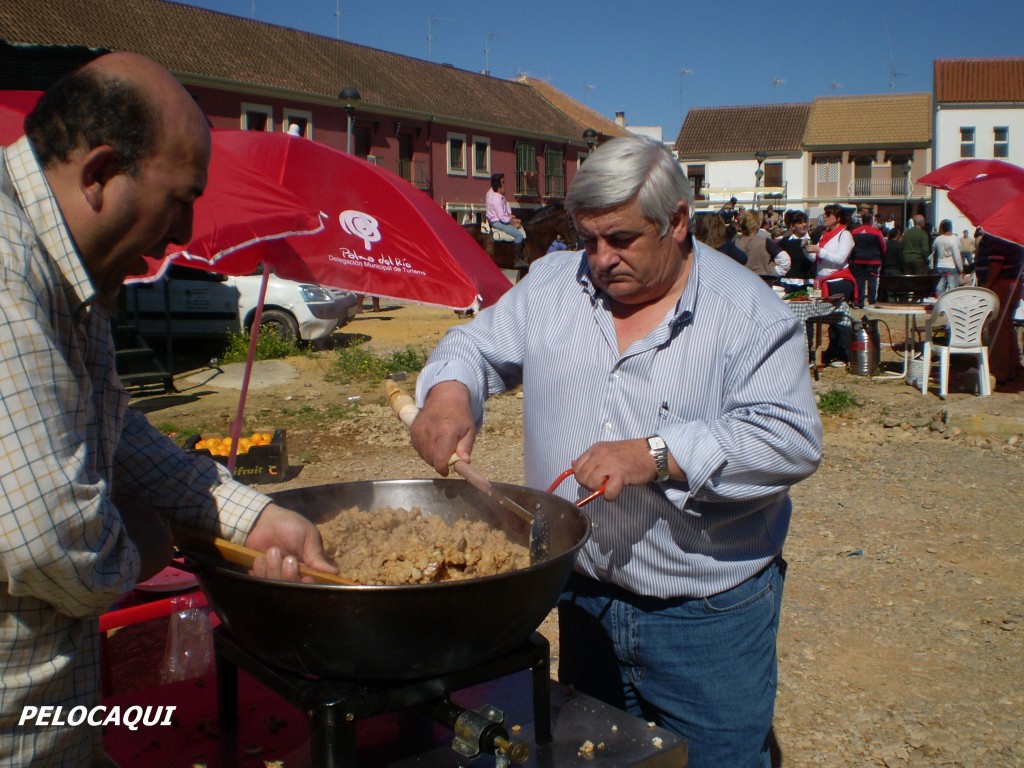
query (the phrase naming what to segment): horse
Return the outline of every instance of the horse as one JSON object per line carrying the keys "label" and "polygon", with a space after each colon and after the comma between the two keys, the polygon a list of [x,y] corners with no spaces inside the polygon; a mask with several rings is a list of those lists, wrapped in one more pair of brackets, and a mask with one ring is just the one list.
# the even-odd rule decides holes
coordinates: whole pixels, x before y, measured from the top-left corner
{"label": "horse", "polygon": [[570,216],[561,204],[551,204],[538,209],[522,224],[527,236],[523,249],[523,256],[527,266],[519,266],[515,264],[513,243],[509,241],[495,241],[490,233],[481,232],[480,224],[464,224],[465,229],[501,269],[516,270],[517,280],[522,278],[528,271],[530,263],[546,254],[551,244],[559,234],[569,249],[576,249],[578,245],[578,236]]}

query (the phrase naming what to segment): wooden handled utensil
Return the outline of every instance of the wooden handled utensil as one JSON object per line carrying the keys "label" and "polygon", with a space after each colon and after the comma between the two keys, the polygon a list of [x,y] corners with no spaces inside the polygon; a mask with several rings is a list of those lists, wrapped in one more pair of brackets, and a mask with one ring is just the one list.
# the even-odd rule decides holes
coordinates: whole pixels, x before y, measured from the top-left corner
{"label": "wooden handled utensil", "polygon": [[[236,565],[251,569],[256,557],[265,554],[257,550],[225,540],[195,529],[174,525],[172,529],[173,543],[187,555],[191,551],[209,558],[219,558]],[[300,575],[311,578],[315,583],[338,585],[359,585],[356,581],[337,575],[313,569],[300,563],[299,568]]]}
{"label": "wooden handled utensil", "polygon": [[[544,521],[507,496],[494,489],[485,476],[455,453],[449,458],[449,466],[453,469],[472,486],[499,504],[503,508],[512,512],[531,525],[530,548],[532,562],[537,562],[546,558],[548,553],[549,535],[547,527]],[[385,379],[384,389],[387,400],[394,413],[407,427],[411,426],[419,411],[414,400],[391,379]]]}

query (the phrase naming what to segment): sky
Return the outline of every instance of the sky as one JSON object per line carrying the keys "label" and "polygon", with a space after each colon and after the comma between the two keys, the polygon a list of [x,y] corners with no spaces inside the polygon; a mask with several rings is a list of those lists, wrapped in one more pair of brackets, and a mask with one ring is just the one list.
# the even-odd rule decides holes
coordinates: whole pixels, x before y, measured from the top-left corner
{"label": "sky", "polygon": [[817,96],[931,92],[935,58],[1024,57],[1024,0],[904,0],[900,2],[823,2],[819,0],[730,0],[721,3],[710,0],[490,0],[189,0],[186,4],[342,40],[507,79],[522,73],[542,79],[610,119],[623,111],[628,126],[661,126],[666,141],[676,138],[686,110],[695,107],[809,102]]}

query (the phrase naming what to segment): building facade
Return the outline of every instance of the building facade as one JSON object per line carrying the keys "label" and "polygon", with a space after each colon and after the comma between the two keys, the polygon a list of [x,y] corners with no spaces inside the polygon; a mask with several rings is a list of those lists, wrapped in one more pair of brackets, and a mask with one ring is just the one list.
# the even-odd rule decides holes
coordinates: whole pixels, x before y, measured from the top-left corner
{"label": "building facade", "polygon": [[698,195],[698,207],[716,209],[735,196],[738,205],[750,208],[801,209],[816,217],[827,203],[838,203],[858,209],[868,207],[883,218],[892,214],[897,221],[925,209],[929,192],[912,181],[931,169],[931,99],[928,93],[876,96],[818,98],[809,103],[692,109],[687,115],[674,149]]}
{"label": "building facade", "polygon": [[[1024,59],[995,58],[985,59],[935,60],[934,67],[935,113],[934,120],[935,148],[935,166],[939,167],[963,159],[997,159],[1024,167]],[[973,233],[974,226],[948,199],[946,191],[934,190],[935,222],[950,218],[958,235],[965,229]]]}
{"label": "building facade", "polygon": [[509,203],[525,218],[540,206],[561,202],[576,170],[592,147],[583,132],[591,128],[598,141],[627,131],[592,111],[581,112],[584,124],[556,104],[573,104],[569,97],[529,79],[503,80],[351,43],[161,0],[6,0],[0,7],[0,89],[43,89],[64,73],[104,51],[129,50],[145,54],[166,66],[192,94],[214,127],[286,132],[293,124],[301,135],[367,159],[409,181],[460,220],[478,217],[492,172],[504,172]]}

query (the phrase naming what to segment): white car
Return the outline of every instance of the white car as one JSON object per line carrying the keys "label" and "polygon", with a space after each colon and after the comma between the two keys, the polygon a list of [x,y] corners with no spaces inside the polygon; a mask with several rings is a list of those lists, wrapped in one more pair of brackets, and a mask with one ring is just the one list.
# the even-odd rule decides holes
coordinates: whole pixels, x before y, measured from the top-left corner
{"label": "white car", "polygon": [[[153,282],[128,284],[122,288],[126,318],[146,338],[211,337],[224,336],[229,332],[248,332],[254,321],[262,275],[228,276],[172,264],[161,278]],[[261,328],[272,327],[287,341],[316,341],[327,337],[337,328],[345,325],[360,309],[359,297],[351,292],[283,279],[271,274],[261,316]]]}

